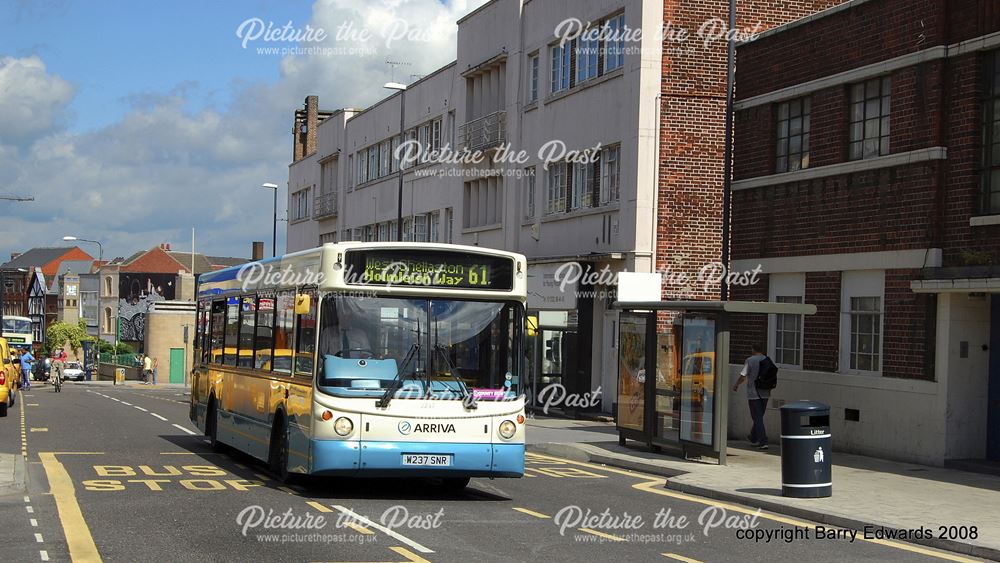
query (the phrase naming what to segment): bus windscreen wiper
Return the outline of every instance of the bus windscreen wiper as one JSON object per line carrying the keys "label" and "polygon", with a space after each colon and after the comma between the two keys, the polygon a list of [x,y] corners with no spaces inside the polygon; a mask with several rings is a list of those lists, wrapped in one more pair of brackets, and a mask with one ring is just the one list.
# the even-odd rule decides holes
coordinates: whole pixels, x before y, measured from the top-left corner
{"label": "bus windscreen wiper", "polygon": [[468,409],[472,410],[477,409],[477,403],[474,396],[464,383],[457,373],[457,369],[451,361],[446,348],[440,344],[436,344],[434,350],[439,353],[444,361],[450,375],[456,382],[463,395],[463,405]]}
{"label": "bus windscreen wiper", "polygon": [[395,377],[392,381],[380,400],[376,402],[376,408],[384,408],[388,406],[394,394],[402,384],[402,375],[410,363],[412,362],[420,348],[419,340],[412,345],[399,368]]}

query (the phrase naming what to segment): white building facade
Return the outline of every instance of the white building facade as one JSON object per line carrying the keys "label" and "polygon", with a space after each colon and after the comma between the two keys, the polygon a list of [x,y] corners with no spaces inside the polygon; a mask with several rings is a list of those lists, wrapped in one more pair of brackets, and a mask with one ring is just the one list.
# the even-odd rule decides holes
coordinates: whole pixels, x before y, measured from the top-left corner
{"label": "white building facade", "polygon": [[294,162],[289,166],[288,252],[342,240],[396,240],[400,164],[395,157],[400,141],[400,102],[405,98],[405,141],[416,141],[421,149],[453,154],[465,151],[485,156],[481,162],[442,162],[429,159],[403,167],[403,240],[469,244],[523,253],[529,258],[529,292],[530,354],[527,388],[539,391],[549,383],[562,383],[570,393],[589,393],[601,388],[603,413],[613,413],[617,366],[616,312],[610,310],[614,288],[611,276],[566,276],[573,272],[653,272],[654,262],[662,46],[653,32],[639,42],[599,38],[596,33],[565,42],[554,34],[568,13],[595,29],[659,29],[663,18],[663,1],[617,0],[579,0],[569,9],[560,1],[493,0],[458,22],[457,60],[366,109],[319,110],[318,98],[312,95],[295,115]]}

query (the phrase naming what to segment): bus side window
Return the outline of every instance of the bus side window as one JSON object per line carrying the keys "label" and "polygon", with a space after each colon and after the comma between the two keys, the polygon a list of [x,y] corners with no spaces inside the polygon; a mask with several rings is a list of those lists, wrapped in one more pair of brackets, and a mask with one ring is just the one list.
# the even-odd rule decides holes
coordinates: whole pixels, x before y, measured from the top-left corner
{"label": "bus side window", "polygon": [[257,325],[254,340],[254,369],[270,370],[274,339],[273,335],[275,315],[275,294],[262,294],[259,299],[257,317]]}
{"label": "bus side window", "polygon": [[224,346],[226,311],[226,304],[225,300],[220,300],[212,302],[211,318],[210,320],[209,345],[205,347],[208,354],[208,362],[216,364],[222,364],[224,360]]}
{"label": "bus side window", "polygon": [[277,294],[276,299],[274,329],[274,350],[269,368],[275,372],[288,374],[292,373],[292,355],[294,343],[294,308],[295,296],[294,292],[284,291]]}
{"label": "bus side window", "polygon": [[299,292],[310,296],[309,314],[297,315],[296,336],[295,375],[311,376],[314,365],[316,335],[317,301],[315,289],[304,289]]}

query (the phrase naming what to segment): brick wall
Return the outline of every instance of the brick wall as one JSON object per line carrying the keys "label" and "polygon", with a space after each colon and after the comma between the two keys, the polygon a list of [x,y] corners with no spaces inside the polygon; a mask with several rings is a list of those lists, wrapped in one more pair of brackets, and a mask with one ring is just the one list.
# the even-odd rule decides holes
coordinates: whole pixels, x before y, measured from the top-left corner
{"label": "brick wall", "polygon": [[[686,272],[694,278],[704,265],[721,260],[721,217],[724,137],[726,67],[726,41],[710,42],[707,47],[699,40],[689,40],[681,44],[668,38],[664,42],[661,111],[660,173],[658,189],[657,268],[662,269],[669,265],[674,272]],[[737,28],[748,29],[759,23],[765,30],[838,4],[841,0],[820,0],[780,1],[742,0],[737,3]],[[674,29],[684,29],[695,35],[705,22],[715,17],[728,22],[727,4],[723,2],[704,0],[664,0],[664,23]],[[704,289],[700,283],[687,297],[705,299],[719,298],[719,287]]]}

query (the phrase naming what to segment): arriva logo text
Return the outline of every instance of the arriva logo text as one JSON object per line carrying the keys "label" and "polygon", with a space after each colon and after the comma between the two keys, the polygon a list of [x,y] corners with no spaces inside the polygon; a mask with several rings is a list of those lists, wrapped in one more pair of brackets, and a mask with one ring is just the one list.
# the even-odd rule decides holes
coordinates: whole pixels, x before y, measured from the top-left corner
{"label": "arriva logo text", "polygon": [[419,423],[411,425],[409,422],[404,421],[398,424],[398,429],[401,434],[407,435],[411,433],[455,433],[456,431],[454,424],[426,423]]}

